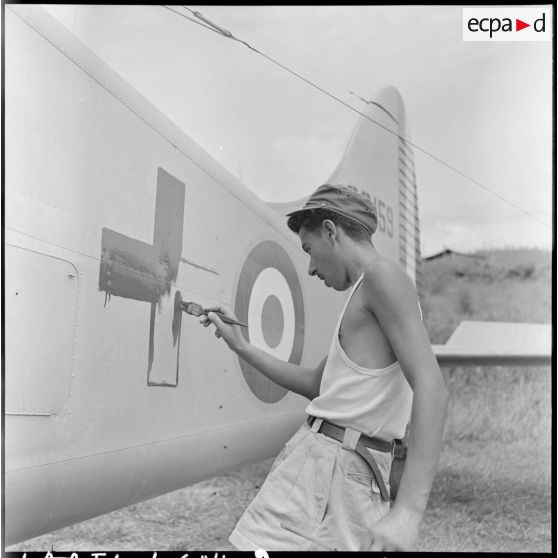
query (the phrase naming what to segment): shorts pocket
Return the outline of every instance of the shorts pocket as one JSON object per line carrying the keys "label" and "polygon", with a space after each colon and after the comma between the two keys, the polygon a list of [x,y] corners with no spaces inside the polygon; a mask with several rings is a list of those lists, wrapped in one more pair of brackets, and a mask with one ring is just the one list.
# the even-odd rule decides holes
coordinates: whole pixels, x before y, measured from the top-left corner
{"label": "shorts pocket", "polygon": [[[347,478],[353,481],[368,487],[374,494],[381,494],[380,489],[369,465],[362,457],[354,452],[350,452],[352,453],[349,458],[345,469]],[[375,451],[370,451],[371,455],[376,462],[384,483],[389,495],[390,491],[389,479],[392,459],[391,454]]]}
{"label": "shorts pocket", "polygon": [[302,469],[292,489],[289,499],[301,520],[307,524],[315,525],[321,522],[325,515],[329,498],[333,472],[338,447],[331,445],[324,445],[313,438],[306,448],[304,455],[295,456],[303,459]]}
{"label": "shorts pocket", "polygon": [[293,434],[293,435],[284,445],[278,454],[273,462],[269,472],[268,476],[272,474],[276,469],[280,463],[286,459],[296,446],[310,430],[306,422]]}
{"label": "shorts pocket", "polygon": [[[370,489],[372,493],[376,494],[381,495],[381,491],[375,479],[372,474],[368,475],[360,473],[352,472],[347,472],[347,478],[360,484]],[[385,486],[389,494],[391,489],[389,483],[384,481]]]}

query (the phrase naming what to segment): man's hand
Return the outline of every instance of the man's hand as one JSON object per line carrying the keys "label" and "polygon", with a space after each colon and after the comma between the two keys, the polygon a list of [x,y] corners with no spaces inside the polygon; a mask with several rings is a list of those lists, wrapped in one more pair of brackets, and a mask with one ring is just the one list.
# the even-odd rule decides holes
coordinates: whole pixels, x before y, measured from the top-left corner
{"label": "man's hand", "polygon": [[235,314],[218,307],[207,308],[207,314],[200,317],[199,322],[205,327],[215,325],[215,336],[224,340],[232,351],[249,364],[255,368],[272,381],[287,389],[310,399],[314,398],[319,392],[319,388],[326,361],[325,357],[316,368],[304,366],[281,360],[261,349],[249,343],[244,337],[240,326],[227,324],[215,312],[222,314],[237,321]]}
{"label": "man's hand", "polygon": [[215,312],[218,312],[238,321],[237,317],[232,313],[219,306],[206,309],[208,313],[200,318],[200,323],[205,327],[206,327],[213,323],[216,327],[215,334],[216,338],[223,338],[231,350],[238,352],[245,342],[245,340],[239,326],[224,323]]}
{"label": "man's hand", "polygon": [[375,524],[371,529],[373,537],[373,542],[370,551],[410,551],[414,549],[417,540],[420,521],[420,517],[397,509],[392,509],[389,513]]}

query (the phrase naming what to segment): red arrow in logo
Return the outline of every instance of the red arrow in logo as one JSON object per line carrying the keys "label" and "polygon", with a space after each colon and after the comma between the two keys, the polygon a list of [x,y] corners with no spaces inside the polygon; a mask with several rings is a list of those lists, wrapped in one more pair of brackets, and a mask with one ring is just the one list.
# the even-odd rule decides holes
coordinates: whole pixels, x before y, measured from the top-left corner
{"label": "red arrow in logo", "polygon": [[526,23],[525,22],[521,20],[516,18],[516,31],[519,31],[526,28],[530,26],[530,24]]}

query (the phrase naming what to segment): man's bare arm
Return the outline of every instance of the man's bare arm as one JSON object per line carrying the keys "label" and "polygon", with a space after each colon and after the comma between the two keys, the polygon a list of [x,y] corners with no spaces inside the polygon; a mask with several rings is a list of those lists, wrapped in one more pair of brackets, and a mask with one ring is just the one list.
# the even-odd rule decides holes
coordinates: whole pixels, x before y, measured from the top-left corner
{"label": "man's bare arm", "polygon": [[[253,366],[268,378],[285,388],[301,395],[311,400],[318,395],[327,356],[314,368],[296,365],[276,358],[264,351],[252,345],[246,341],[241,332],[239,326],[234,326],[224,323],[215,313],[210,311],[207,316],[201,317],[200,322],[205,326],[213,323],[216,327],[216,336],[223,338],[229,347],[244,360]],[[218,311],[230,317],[236,319],[235,315],[219,307],[208,310]]]}
{"label": "man's bare arm", "polygon": [[442,446],[444,425],[448,400],[448,394],[442,374],[434,355],[420,315],[416,290],[407,274],[394,263],[385,260],[378,263],[366,274],[363,284],[366,304],[376,317],[389,341],[404,374],[413,391],[413,397],[407,457],[396,500],[389,514],[374,527],[375,539],[372,550],[409,550],[414,547],[418,533],[418,528],[426,507]]}

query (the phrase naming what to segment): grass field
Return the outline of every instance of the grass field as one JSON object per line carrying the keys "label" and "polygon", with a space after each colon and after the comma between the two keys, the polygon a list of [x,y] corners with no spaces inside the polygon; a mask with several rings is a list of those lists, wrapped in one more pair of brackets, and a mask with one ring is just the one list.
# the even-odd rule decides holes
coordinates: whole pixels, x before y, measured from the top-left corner
{"label": "grass field", "polygon": [[[453,368],[445,371],[451,398],[445,435],[445,444],[423,525],[417,550],[443,552],[550,552],[552,548],[551,503],[552,387],[550,367],[528,369],[501,367],[486,368]],[[270,467],[271,459],[169,494],[12,546],[8,550],[142,550],[232,550],[227,537],[246,506],[256,494]],[[425,321],[432,343],[444,343],[462,319],[547,323],[551,322],[551,253],[535,250],[502,250],[476,253],[484,259],[455,256],[424,262],[422,306]]]}

